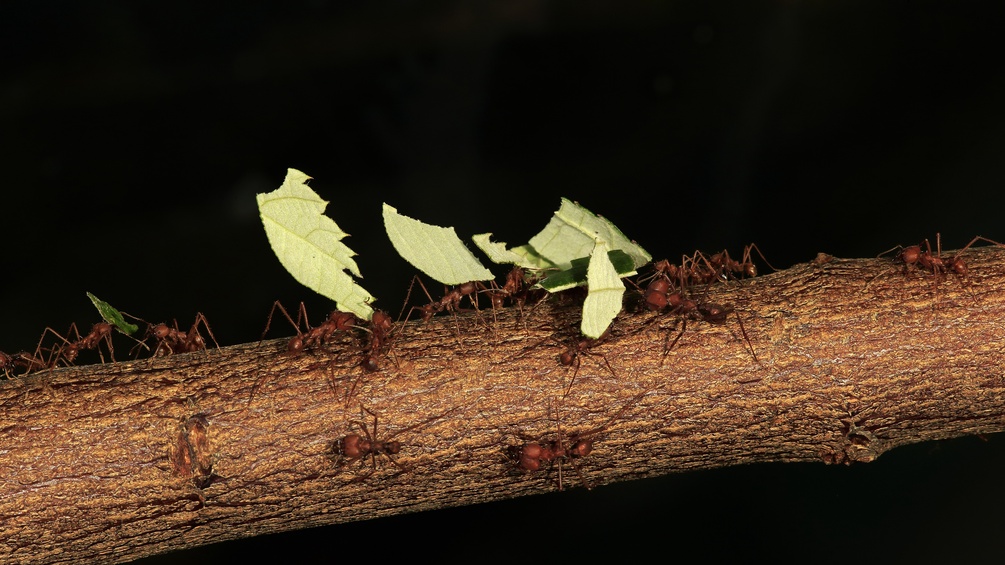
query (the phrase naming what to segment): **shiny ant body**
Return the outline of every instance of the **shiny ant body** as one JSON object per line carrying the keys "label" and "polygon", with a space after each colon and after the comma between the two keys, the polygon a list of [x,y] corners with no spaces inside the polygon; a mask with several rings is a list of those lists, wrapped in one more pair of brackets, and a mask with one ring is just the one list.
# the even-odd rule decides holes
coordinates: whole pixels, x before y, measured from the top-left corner
{"label": "shiny ant body", "polygon": [[361,414],[365,413],[373,417],[372,433],[365,423],[358,421],[350,422],[362,431],[362,435],[358,433],[351,433],[341,438],[332,445],[332,452],[336,459],[336,464],[340,466],[363,460],[369,456],[371,463],[371,470],[363,476],[355,478],[353,482],[363,480],[377,471],[376,456],[382,455],[403,472],[409,471],[409,468],[398,463],[393,456],[400,452],[401,444],[397,441],[378,439],[378,417],[375,413],[361,405]]}
{"label": "shiny ant body", "polygon": [[448,291],[438,300],[434,300],[422,281],[419,277],[415,276],[407,294],[405,303],[407,303],[415,283],[418,283],[430,302],[424,305],[411,307],[405,319],[406,323],[413,312],[419,311],[424,322],[428,322],[435,314],[445,311],[455,313],[460,310],[460,303],[466,296],[477,311],[478,310],[477,293],[483,290],[488,290],[484,285],[476,281],[469,281],[456,286]]}
{"label": "shiny ant body", "polygon": [[577,376],[581,363],[582,356],[586,355],[598,357],[602,359],[604,365],[613,377],[618,377],[604,354],[590,351],[594,347],[604,342],[609,335],[609,328],[600,337],[595,339],[587,338],[578,339],[568,346],[568,348],[559,355],[559,361],[563,366],[575,368],[573,374],[562,398],[566,397],[571,390]]}
{"label": "shiny ant body", "polygon": [[[667,274],[667,263],[664,259],[656,269],[655,276],[646,287],[644,304],[652,311],[660,311],[670,306],[669,314],[681,315],[681,328],[674,339],[664,349],[662,363],[687,329],[688,320],[699,320],[718,325],[725,324],[730,314],[734,314],[739,325],[746,345],[755,361],[760,365],[752,344],[746,332],[742,319],[732,306],[697,301],[685,294],[686,261],[675,272],[681,279],[680,287],[674,288]],[[728,253],[722,252],[726,254],[719,258],[721,264],[716,270],[716,278],[722,276],[722,269],[726,268]],[[735,262],[730,268],[745,270],[744,263]],[[750,245],[745,251],[745,260],[753,268],[749,261]],[[705,293],[710,289],[706,286]]]}
{"label": "shiny ant body", "polygon": [[401,471],[397,474],[411,471],[411,467],[399,463],[394,457],[401,452],[402,443],[394,439],[398,435],[428,424],[442,418],[448,414],[457,410],[457,408],[440,415],[434,416],[402,429],[387,437],[381,439],[378,426],[379,421],[377,414],[361,404],[361,417],[372,416],[373,420],[370,429],[363,421],[353,421],[349,423],[358,428],[362,433],[349,433],[333,443],[330,449],[330,456],[334,459],[336,466],[340,467],[370,458],[370,469],[366,474],[354,478],[352,482],[358,482],[366,479],[377,471],[377,456],[383,456]]}
{"label": "shiny ant body", "polygon": [[[905,272],[913,266],[933,273],[936,277],[952,273],[961,278],[965,278],[969,273],[967,265],[960,255],[980,240],[1001,247],[1002,243],[980,236],[976,236],[964,247],[951,257],[943,257],[941,247],[941,233],[936,233],[937,243],[934,254],[928,239],[923,240],[920,244],[902,248],[896,256],[896,260],[903,263]],[[892,249],[882,254],[889,253]]]}
{"label": "shiny ant body", "polygon": [[[0,351],[0,371],[2,371],[4,377],[9,379],[16,376],[24,376],[34,371],[51,367],[51,364],[37,357],[37,356],[23,351],[18,353],[10,354]],[[18,373],[19,368],[24,372]]]}
{"label": "shiny ant body", "polygon": [[379,310],[375,310],[372,315],[368,329],[369,335],[369,341],[365,350],[365,357],[362,363],[362,367],[369,372],[374,372],[380,369],[378,358],[390,341],[390,335],[393,328],[394,324],[390,316],[386,312]]}
{"label": "shiny ant body", "polygon": [[[96,349],[103,363],[104,357],[99,346],[104,343],[114,363],[114,349],[111,337],[113,326],[103,321],[93,325],[89,333],[81,337],[75,323],[71,323],[67,336],[75,335],[77,339],[73,341],[46,326],[32,359],[45,365],[46,369],[56,366],[61,359],[68,365],[74,364],[81,350]],[[42,345],[47,334],[51,334],[63,343],[47,349],[50,354],[48,361],[42,362],[40,356],[43,349]]]}
{"label": "shiny ant body", "polygon": [[194,352],[207,349],[205,340],[199,332],[198,328],[201,323],[215,344],[217,343],[205,316],[200,312],[198,312],[190,329],[186,332],[180,331],[175,320],[173,328],[164,323],[148,324],[147,338],[153,337],[157,343],[153,356],[164,356],[174,354]]}
{"label": "shiny ant body", "polygon": [[567,436],[563,433],[560,420],[558,424],[558,438],[550,441],[539,440],[527,442],[516,448],[510,448],[511,454],[515,460],[517,468],[525,472],[535,472],[540,470],[544,464],[558,465],[558,485],[560,491],[564,489],[563,464],[567,462],[573,466],[587,490],[592,488],[576,464],[575,460],[589,456],[593,452],[595,440],[602,433],[615,421],[620,418],[653,389],[649,388],[643,391],[632,398],[602,425],[582,433]]}
{"label": "shiny ant body", "polygon": [[[277,307],[283,315],[297,331],[298,335],[291,338],[287,345],[287,353],[298,354],[307,349],[326,344],[337,331],[347,331],[358,326],[359,320],[354,314],[337,310],[332,311],[326,320],[317,327],[311,328],[307,319],[306,309],[302,301],[299,307],[296,323],[278,300],[273,305],[268,316],[267,323],[262,335],[262,340],[268,331],[275,311]],[[308,328],[306,332],[301,332],[300,327],[301,319]]]}

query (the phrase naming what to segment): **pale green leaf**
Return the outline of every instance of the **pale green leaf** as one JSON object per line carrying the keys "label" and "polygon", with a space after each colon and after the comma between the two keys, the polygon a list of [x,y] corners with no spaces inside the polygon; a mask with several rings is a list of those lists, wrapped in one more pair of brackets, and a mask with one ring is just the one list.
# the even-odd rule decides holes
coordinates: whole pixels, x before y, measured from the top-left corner
{"label": "pale green leaf", "polygon": [[348,235],[332,220],[323,214],[328,202],[321,198],[305,184],[311,177],[295,169],[289,169],[282,186],[275,191],[257,194],[258,207],[271,246],[285,268],[303,285],[335,301],[338,309],[368,320],[374,312],[370,305],[375,299],[347,273],[346,268],[356,277],[363,278],[353,258],[355,253],[340,240]]}
{"label": "pale green leaf", "polygon": [[[536,286],[543,288],[551,293],[558,292],[587,284],[587,273],[590,262],[590,256],[572,260],[569,268],[551,274],[538,282]],[[610,250],[608,254],[609,261],[613,264],[619,276],[623,278],[637,274],[631,257],[621,250]]]}
{"label": "pale green leaf", "polygon": [[584,303],[581,330],[584,335],[590,338],[597,339],[605,332],[613,320],[622,309],[622,300],[625,289],[618,272],[608,256],[606,243],[598,239],[590,256],[589,264],[586,277],[587,281],[588,295]]}
{"label": "pale green leaf", "polygon": [[459,238],[452,227],[446,228],[425,223],[398,213],[395,208],[385,203],[383,207],[383,215],[386,232],[394,247],[403,258],[415,267],[438,282],[449,285],[455,285],[467,282],[490,280],[494,278],[493,274],[484,267]]}
{"label": "pale green leaf", "polygon": [[605,241],[609,249],[622,250],[631,257],[635,268],[641,267],[651,261],[651,255],[640,246],[630,240],[610,221],[591,212],[577,203],[562,197],[560,208],[554,215],[547,226],[530,240],[527,246],[523,246],[523,252],[513,249],[517,253],[537,254],[562,269],[568,268],[572,260],[591,255],[598,239]]}
{"label": "pale green leaf", "polygon": [[94,305],[103,319],[125,335],[131,335],[139,330],[137,325],[126,322],[121,312],[116,309],[106,302],[99,299],[94,295],[89,292],[85,292]]}
{"label": "pale green leaf", "polygon": [[535,269],[542,268],[540,261],[544,259],[538,256],[537,261],[528,258],[525,254],[516,253],[516,247],[512,250],[507,249],[505,242],[491,242],[492,233],[485,233],[472,236],[473,241],[489,258],[494,264],[513,264],[525,268]]}

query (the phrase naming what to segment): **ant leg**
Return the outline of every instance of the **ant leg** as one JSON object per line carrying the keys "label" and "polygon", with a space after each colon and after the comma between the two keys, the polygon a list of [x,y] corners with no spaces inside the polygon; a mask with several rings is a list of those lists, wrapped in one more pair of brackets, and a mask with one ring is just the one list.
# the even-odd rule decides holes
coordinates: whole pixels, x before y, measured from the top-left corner
{"label": "ant leg", "polygon": [[767,260],[765,256],[756,244],[752,242],[751,244],[745,247],[744,258],[744,263],[750,264],[751,260],[751,256],[750,251],[754,249],[768,267],[772,269],[772,271],[777,271],[777,269]]}
{"label": "ant leg", "polygon": [[756,355],[752,344],[746,332],[741,318],[736,310],[733,310],[738,322],[747,347],[749,347],[750,352],[753,357],[755,361],[759,366],[763,367]]}
{"label": "ant leg", "polygon": [[[207,319],[203,313],[198,312],[190,332],[198,336],[198,326],[200,322],[206,330],[209,336],[214,343],[215,347],[219,351],[220,348],[216,339],[211,330]],[[301,309],[303,309],[303,304],[301,301]],[[304,312],[305,316],[306,312]]]}
{"label": "ant leg", "polygon": [[686,315],[682,317],[682,327],[673,341],[668,347],[665,347],[661,361],[661,367],[665,362],[667,356],[683,335],[686,330],[687,322],[687,317]]}
{"label": "ant leg", "polygon": [[[267,319],[267,323],[263,331],[259,344],[263,341],[271,325],[271,321],[277,307],[283,315],[296,330],[298,335],[302,335],[300,328],[300,316],[298,313],[298,321],[294,322],[290,315],[280,301],[276,300],[271,308]],[[306,313],[304,303],[300,302],[300,310],[306,319]]]}

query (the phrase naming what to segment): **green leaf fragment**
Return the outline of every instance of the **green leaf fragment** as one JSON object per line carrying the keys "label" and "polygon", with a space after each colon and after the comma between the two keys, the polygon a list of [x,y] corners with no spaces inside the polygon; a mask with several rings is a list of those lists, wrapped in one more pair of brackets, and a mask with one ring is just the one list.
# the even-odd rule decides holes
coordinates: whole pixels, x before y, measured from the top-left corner
{"label": "green leaf fragment", "polygon": [[[540,281],[537,285],[552,293],[587,284],[588,280],[588,268],[592,257],[584,257],[572,260],[569,268],[552,274]],[[610,250],[607,254],[610,262],[614,267],[620,278],[636,275],[632,258],[626,253],[620,250]]]}
{"label": "green leaf fragment", "polygon": [[473,241],[489,258],[494,264],[513,264],[525,268],[535,269],[542,268],[546,266],[553,266],[549,263],[544,266],[540,265],[539,261],[544,259],[537,256],[538,261],[533,260],[524,254],[516,252],[522,248],[507,249],[505,242],[491,242],[492,233],[484,233],[472,236]]}
{"label": "green leaf fragment", "polygon": [[139,330],[137,325],[126,322],[121,312],[116,309],[106,302],[99,299],[94,295],[89,292],[85,292],[94,305],[103,319],[125,335],[131,335]]}
{"label": "green leaf fragment", "polygon": [[584,207],[563,197],[560,208],[541,232],[534,236],[524,248],[525,253],[537,254],[561,268],[567,268],[573,260],[591,255],[598,239],[604,241],[609,249],[622,250],[632,258],[634,268],[640,267],[651,261],[651,255],[640,246],[628,239],[615,225],[605,218],[596,215]]}
{"label": "green leaf fragment", "polygon": [[257,194],[258,207],[270,244],[283,266],[303,285],[335,301],[338,310],[352,313],[363,319],[369,320],[374,312],[370,305],[375,299],[348,274],[347,270],[357,277],[363,278],[353,258],[356,254],[340,240],[348,235],[331,219],[323,214],[329,202],[320,198],[306,183],[311,177],[297,170],[290,168],[282,186],[275,191]]}
{"label": "green leaf fragment", "polygon": [[598,240],[590,257],[586,276],[587,280],[588,295],[584,303],[581,330],[584,335],[593,339],[598,339],[607,329],[613,320],[622,309],[622,299],[625,291],[625,287],[614,265],[609,258],[606,243]]}
{"label": "green leaf fragment", "polygon": [[386,232],[394,247],[403,258],[415,267],[438,282],[449,285],[455,285],[467,282],[490,280],[494,278],[493,274],[481,264],[471,251],[462,242],[452,227],[448,228],[427,224],[415,219],[399,214],[395,208],[385,203],[383,207],[383,215]]}

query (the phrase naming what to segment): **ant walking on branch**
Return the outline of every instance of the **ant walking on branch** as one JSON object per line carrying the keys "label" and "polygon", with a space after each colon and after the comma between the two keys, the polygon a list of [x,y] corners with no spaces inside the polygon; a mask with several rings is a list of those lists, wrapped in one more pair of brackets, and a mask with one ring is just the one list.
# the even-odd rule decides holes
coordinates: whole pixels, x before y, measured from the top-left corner
{"label": "ant walking on branch", "polygon": [[[262,335],[263,340],[270,326],[274,312],[278,308],[283,315],[296,330],[298,335],[290,339],[287,346],[287,353],[297,354],[309,348],[315,348],[328,342],[337,331],[347,331],[358,326],[359,320],[354,314],[337,310],[332,311],[326,320],[317,327],[311,328],[307,316],[306,309],[302,301],[299,307],[297,321],[293,320],[281,303],[277,300],[270,311],[265,328]],[[300,328],[301,320],[307,326],[307,332],[301,332]]]}
{"label": "ant walking on branch", "polygon": [[[24,351],[14,354],[10,354],[0,351],[0,370],[5,378],[9,379],[18,376],[24,376],[34,371],[49,368],[51,365],[34,354],[30,354]],[[18,373],[19,368],[24,372]]]}
{"label": "ant walking on branch", "polygon": [[411,471],[412,467],[399,463],[394,456],[400,453],[402,446],[401,442],[393,439],[397,436],[436,421],[457,410],[457,408],[424,420],[400,430],[391,435],[381,439],[378,426],[379,421],[377,414],[360,404],[361,417],[372,416],[373,420],[370,429],[363,421],[353,421],[349,424],[358,428],[361,433],[350,433],[336,441],[331,446],[329,456],[333,458],[336,466],[341,467],[370,458],[370,469],[365,475],[355,477],[351,482],[360,482],[374,474],[377,470],[377,456],[383,456],[400,470],[399,475]]}
{"label": "ant walking on branch", "polygon": [[[671,315],[679,315],[681,319],[681,328],[671,343],[667,336],[668,343],[665,347],[661,364],[686,331],[688,320],[700,320],[717,325],[725,324],[730,314],[734,314],[747,347],[756,363],[760,364],[741,318],[732,306],[717,304],[691,298],[686,291],[686,280],[697,278],[706,279],[710,274],[712,281],[721,279],[724,268],[735,268],[745,272],[749,271],[745,264],[756,272],[749,260],[751,245],[744,251],[745,262],[736,262],[729,258],[728,253],[717,254],[718,259],[712,261],[702,258],[710,269],[714,269],[714,273],[710,272],[695,273],[699,251],[690,260],[685,257],[680,267],[672,266],[665,259],[654,265],[654,273],[644,293],[644,303],[649,310],[658,312],[669,306]],[[680,285],[674,286],[668,274],[676,274]],[[709,291],[711,282],[706,283],[704,297]],[[713,266],[718,261],[719,267]]]}
{"label": "ant walking on branch", "polygon": [[573,367],[573,375],[563,394],[563,399],[568,396],[577,377],[581,364],[581,360],[583,355],[595,357],[600,357],[604,365],[613,377],[617,378],[617,375],[607,358],[603,353],[595,352],[591,351],[592,348],[606,341],[610,333],[610,327],[599,338],[593,339],[584,337],[576,340],[568,346],[568,348],[559,355],[559,362],[564,366],[569,367]]}
{"label": "ant walking on branch", "polygon": [[557,437],[552,440],[539,440],[527,442],[517,448],[509,448],[519,469],[525,472],[535,472],[540,470],[544,464],[558,465],[558,483],[559,491],[564,490],[563,464],[567,462],[575,469],[585,487],[590,491],[592,487],[576,463],[577,459],[586,457],[593,453],[595,441],[612,424],[654,389],[649,388],[643,391],[632,398],[616,413],[602,425],[582,433],[567,435],[562,431],[561,418],[557,418]]}
{"label": "ant walking on branch", "polygon": [[81,350],[97,350],[102,363],[106,362],[99,346],[104,343],[113,363],[114,361],[114,348],[111,337],[113,328],[111,324],[103,321],[93,325],[90,332],[82,338],[75,323],[71,323],[66,336],[76,336],[76,339],[72,341],[49,327],[45,328],[32,359],[41,360],[40,354],[44,351],[43,344],[47,335],[50,334],[63,343],[47,349],[50,353],[49,358],[45,363],[46,367],[51,368],[56,366],[61,359],[68,365],[74,364]]}
{"label": "ant walking on branch", "polygon": [[923,240],[920,244],[901,248],[897,246],[881,254],[881,256],[899,248],[899,252],[896,256],[896,260],[904,264],[905,273],[914,266],[930,272],[937,277],[952,273],[961,278],[965,278],[969,272],[968,268],[961,255],[977,242],[982,241],[1000,247],[1005,246],[1001,243],[981,236],[976,236],[964,247],[951,257],[946,258],[942,257],[941,242],[941,233],[936,234],[937,245],[934,253],[928,239]]}
{"label": "ant walking on branch", "polygon": [[172,328],[165,323],[148,324],[146,339],[153,337],[157,343],[152,356],[162,356],[206,350],[206,343],[199,331],[199,326],[202,325],[218,350],[219,346],[211,330],[207,319],[202,313],[198,312],[190,329],[186,332],[180,331],[176,319]]}

